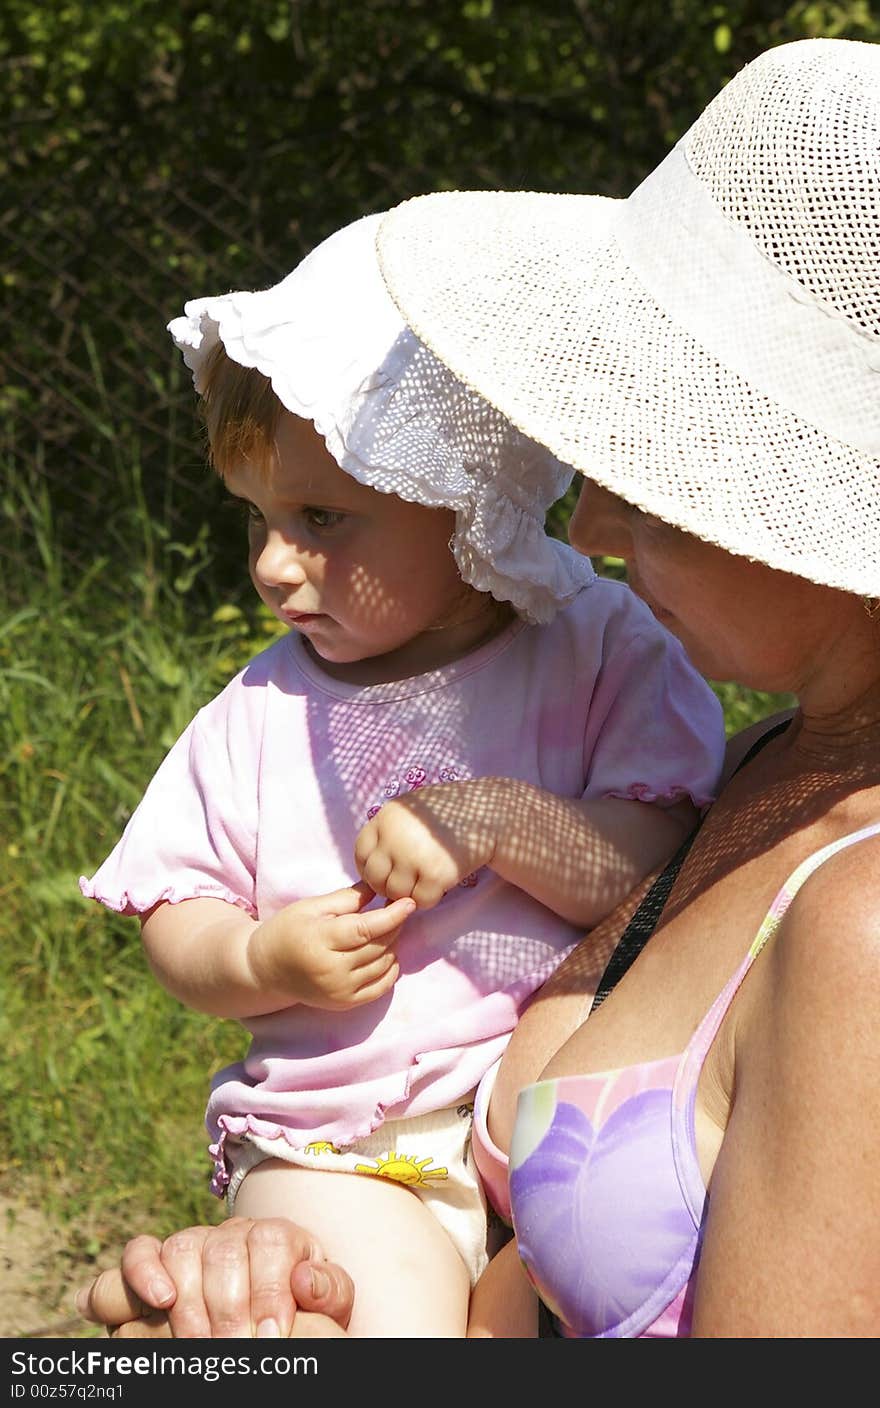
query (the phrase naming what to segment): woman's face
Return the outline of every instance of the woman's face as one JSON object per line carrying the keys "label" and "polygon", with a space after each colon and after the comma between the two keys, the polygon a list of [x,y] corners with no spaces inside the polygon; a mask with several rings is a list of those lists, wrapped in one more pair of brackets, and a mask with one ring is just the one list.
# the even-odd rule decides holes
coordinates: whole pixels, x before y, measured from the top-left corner
{"label": "woman's face", "polygon": [[568,529],[572,545],[589,556],[615,556],[624,560],[630,587],[644,600],[659,621],[679,638],[698,670],[712,680],[736,680],[755,689],[799,693],[839,617],[843,595],[724,551],[637,509],[591,481],[585,479]]}

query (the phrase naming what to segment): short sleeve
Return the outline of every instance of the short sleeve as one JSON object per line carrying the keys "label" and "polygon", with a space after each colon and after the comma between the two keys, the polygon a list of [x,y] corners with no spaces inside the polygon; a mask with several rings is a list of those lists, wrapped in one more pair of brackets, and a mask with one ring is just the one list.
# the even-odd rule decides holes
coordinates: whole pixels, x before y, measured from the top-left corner
{"label": "short sleeve", "polygon": [[168,753],[152,779],[115,848],[91,878],[80,877],[81,894],[123,914],[141,914],[162,900],[173,903],[192,898],[216,898],[228,901],[256,916],[255,873],[259,728],[246,709],[236,709],[237,680],[196,716]]}
{"label": "short sleeve", "polygon": [[717,696],[690,663],[680,643],[651,617],[639,601],[635,603],[643,617],[634,631],[620,632],[607,654],[593,695],[585,736],[585,797],[611,796],[670,805],[688,797],[701,810],[714,800],[723,766],[725,743],[723,711]]}

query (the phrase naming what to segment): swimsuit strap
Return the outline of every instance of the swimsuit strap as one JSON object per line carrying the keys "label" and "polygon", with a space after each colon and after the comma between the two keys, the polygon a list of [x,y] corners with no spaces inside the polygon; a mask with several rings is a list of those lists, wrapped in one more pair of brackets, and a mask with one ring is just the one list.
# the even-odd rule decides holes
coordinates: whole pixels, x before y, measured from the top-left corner
{"label": "swimsuit strap", "polygon": [[[591,1013],[602,1003],[631,965],[655,930],[674,882],[702,824],[702,817],[649,889],[627,925],[606,966],[591,1005]],[[746,765],[769,741],[787,728],[792,720],[786,719],[763,733],[749,749],[735,769],[733,775]]]}
{"label": "swimsuit strap", "polygon": [[807,879],[825,862],[849,846],[880,834],[880,821],[830,842],[802,862],[791,874],[777,893],[755,936],[743,961],[729,979],[694,1033],[682,1057],[676,1077],[673,1096],[673,1107],[682,1113],[682,1119],[673,1123],[673,1139],[676,1149],[676,1161],[681,1173],[681,1184],[696,1225],[701,1223],[706,1191],[699,1165],[695,1127],[695,1112],[699,1078],[708,1052],[735,995],[757,957],[769,940],[774,936],[797,894]]}

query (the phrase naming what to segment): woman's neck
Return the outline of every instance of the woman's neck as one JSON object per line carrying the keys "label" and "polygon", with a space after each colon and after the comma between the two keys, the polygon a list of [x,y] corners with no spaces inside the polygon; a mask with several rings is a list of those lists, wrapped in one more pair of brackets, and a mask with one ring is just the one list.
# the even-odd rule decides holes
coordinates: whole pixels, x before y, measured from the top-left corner
{"label": "woman's neck", "polygon": [[847,758],[862,753],[875,753],[880,759],[880,640],[871,638],[867,649],[841,654],[833,652],[826,666],[798,692],[798,708],[788,745],[800,755],[816,761],[845,766]]}
{"label": "woman's neck", "polygon": [[797,699],[797,714],[779,747],[820,767],[847,766],[847,759],[861,753],[880,755],[880,623],[866,617],[861,601],[846,594],[828,593],[828,600],[837,605],[836,615],[829,616],[824,628],[810,639],[810,649],[803,653],[786,686]]}

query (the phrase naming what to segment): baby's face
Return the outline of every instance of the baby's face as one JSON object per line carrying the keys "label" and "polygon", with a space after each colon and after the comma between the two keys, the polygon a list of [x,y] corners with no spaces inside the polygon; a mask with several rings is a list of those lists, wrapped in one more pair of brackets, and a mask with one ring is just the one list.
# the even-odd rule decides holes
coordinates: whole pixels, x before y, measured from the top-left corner
{"label": "baby's face", "polygon": [[[459,612],[463,588],[449,545],[454,526],[454,512],[413,504],[363,485],[339,468],[311,423],[285,412],[277,430],[275,460],[267,472],[245,461],[226,474],[227,488],[248,505],[249,568],[258,594],[277,618],[304,636],[312,653],[329,664],[342,667],[333,672],[345,678],[345,666],[395,653],[395,678],[406,665],[406,650],[425,634],[442,636],[442,623]],[[431,668],[415,651],[413,674]]]}

